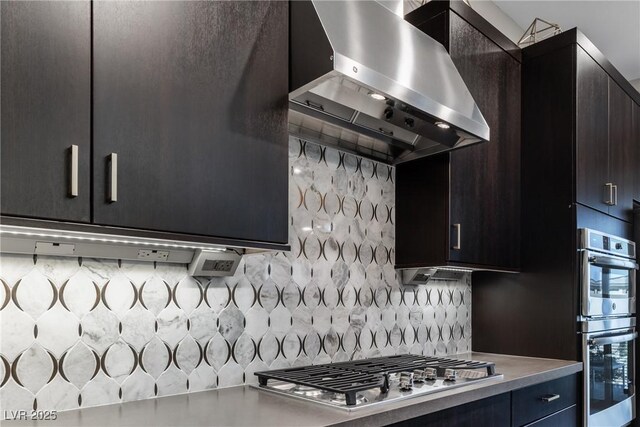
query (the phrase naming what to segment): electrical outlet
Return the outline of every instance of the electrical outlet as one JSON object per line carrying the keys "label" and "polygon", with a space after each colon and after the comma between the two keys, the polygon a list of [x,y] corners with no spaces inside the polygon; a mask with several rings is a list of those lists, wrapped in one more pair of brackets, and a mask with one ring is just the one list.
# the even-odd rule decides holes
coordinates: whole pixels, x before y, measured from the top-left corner
{"label": "electrical outlet", "polygon": [[166,261],[169,255],[169,251],[160,250],[144,249],[140,249],[138,252],[138,259],[148,261]]}

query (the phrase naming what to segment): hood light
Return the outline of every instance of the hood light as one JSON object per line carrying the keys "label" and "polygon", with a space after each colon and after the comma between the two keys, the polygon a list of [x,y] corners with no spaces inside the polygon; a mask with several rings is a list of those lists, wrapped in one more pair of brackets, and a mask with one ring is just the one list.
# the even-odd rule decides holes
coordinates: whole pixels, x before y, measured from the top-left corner
{"label": "hood light", "polygon": [[442,129],[449,129],[450,127],[450,125],[446,123],[442,122],[436,122],[435,125]]}
{"label": "hood light", "polygon": [[380,94],[374,92],[370,92],[369,95],[371,97],[374,99],[382,101],[387,99],[386,97]]}

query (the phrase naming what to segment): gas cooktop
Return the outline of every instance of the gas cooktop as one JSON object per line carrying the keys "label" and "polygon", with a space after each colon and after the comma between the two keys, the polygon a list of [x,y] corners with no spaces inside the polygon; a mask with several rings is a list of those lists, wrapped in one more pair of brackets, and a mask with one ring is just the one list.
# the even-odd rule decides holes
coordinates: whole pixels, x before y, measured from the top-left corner
{"label": "gas cooktop", "polygon": [[491,363],[450,358],[442,358],[411,355],[397,355],[329,364],[306,366],[276,370],[257,372],[260,389],[292,397],[328,405],[346,410],[354,410],[375,404],[405,399],[467,385],[478,381],[503,377],[495,372],[495,365]]}

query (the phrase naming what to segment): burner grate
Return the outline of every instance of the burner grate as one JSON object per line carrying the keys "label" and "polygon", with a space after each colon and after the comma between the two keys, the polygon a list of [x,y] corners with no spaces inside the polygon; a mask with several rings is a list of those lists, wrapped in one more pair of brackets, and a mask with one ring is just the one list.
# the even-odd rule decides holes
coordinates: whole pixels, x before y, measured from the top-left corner
{"label": "burner grate", "polygon": [[396,356],[382,357],[329,364],[306,366],[276,370],[256,372],[261,386],[266,386],[269,380],[278,380],[294,384],[315,388],[329,392],[344,394],[348,406],[356,405],[356,396],[357,392],[379,387],[384,394],[389,390],[389,374],[423,369],[428,367],[435,368],[439,376],[443,376],[445,369],[468,370],[487,369],[487,376],[495,375],[495,365],[491,363],[455,359],[408,355],[398,355]]}

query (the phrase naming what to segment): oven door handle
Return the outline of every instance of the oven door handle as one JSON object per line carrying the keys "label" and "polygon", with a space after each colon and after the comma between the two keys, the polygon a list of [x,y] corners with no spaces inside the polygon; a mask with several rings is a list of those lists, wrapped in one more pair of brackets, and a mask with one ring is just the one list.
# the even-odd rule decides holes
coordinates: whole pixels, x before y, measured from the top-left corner
{"label": "oven door handle", "polygon": [[595,256],[591,256],[589,259],[589,263],[597,266],[612,267],[620,268],[630,270],[637,270],[639,266],[635,262],[617,259],[616,258]]}
{"label": "oven door handle", "polygon": [[589,339],[588,342],[589,345],[605,345],[617,343],[630,341],[638,337],[638,332],[633,332],[628,334],[598,337]]}

